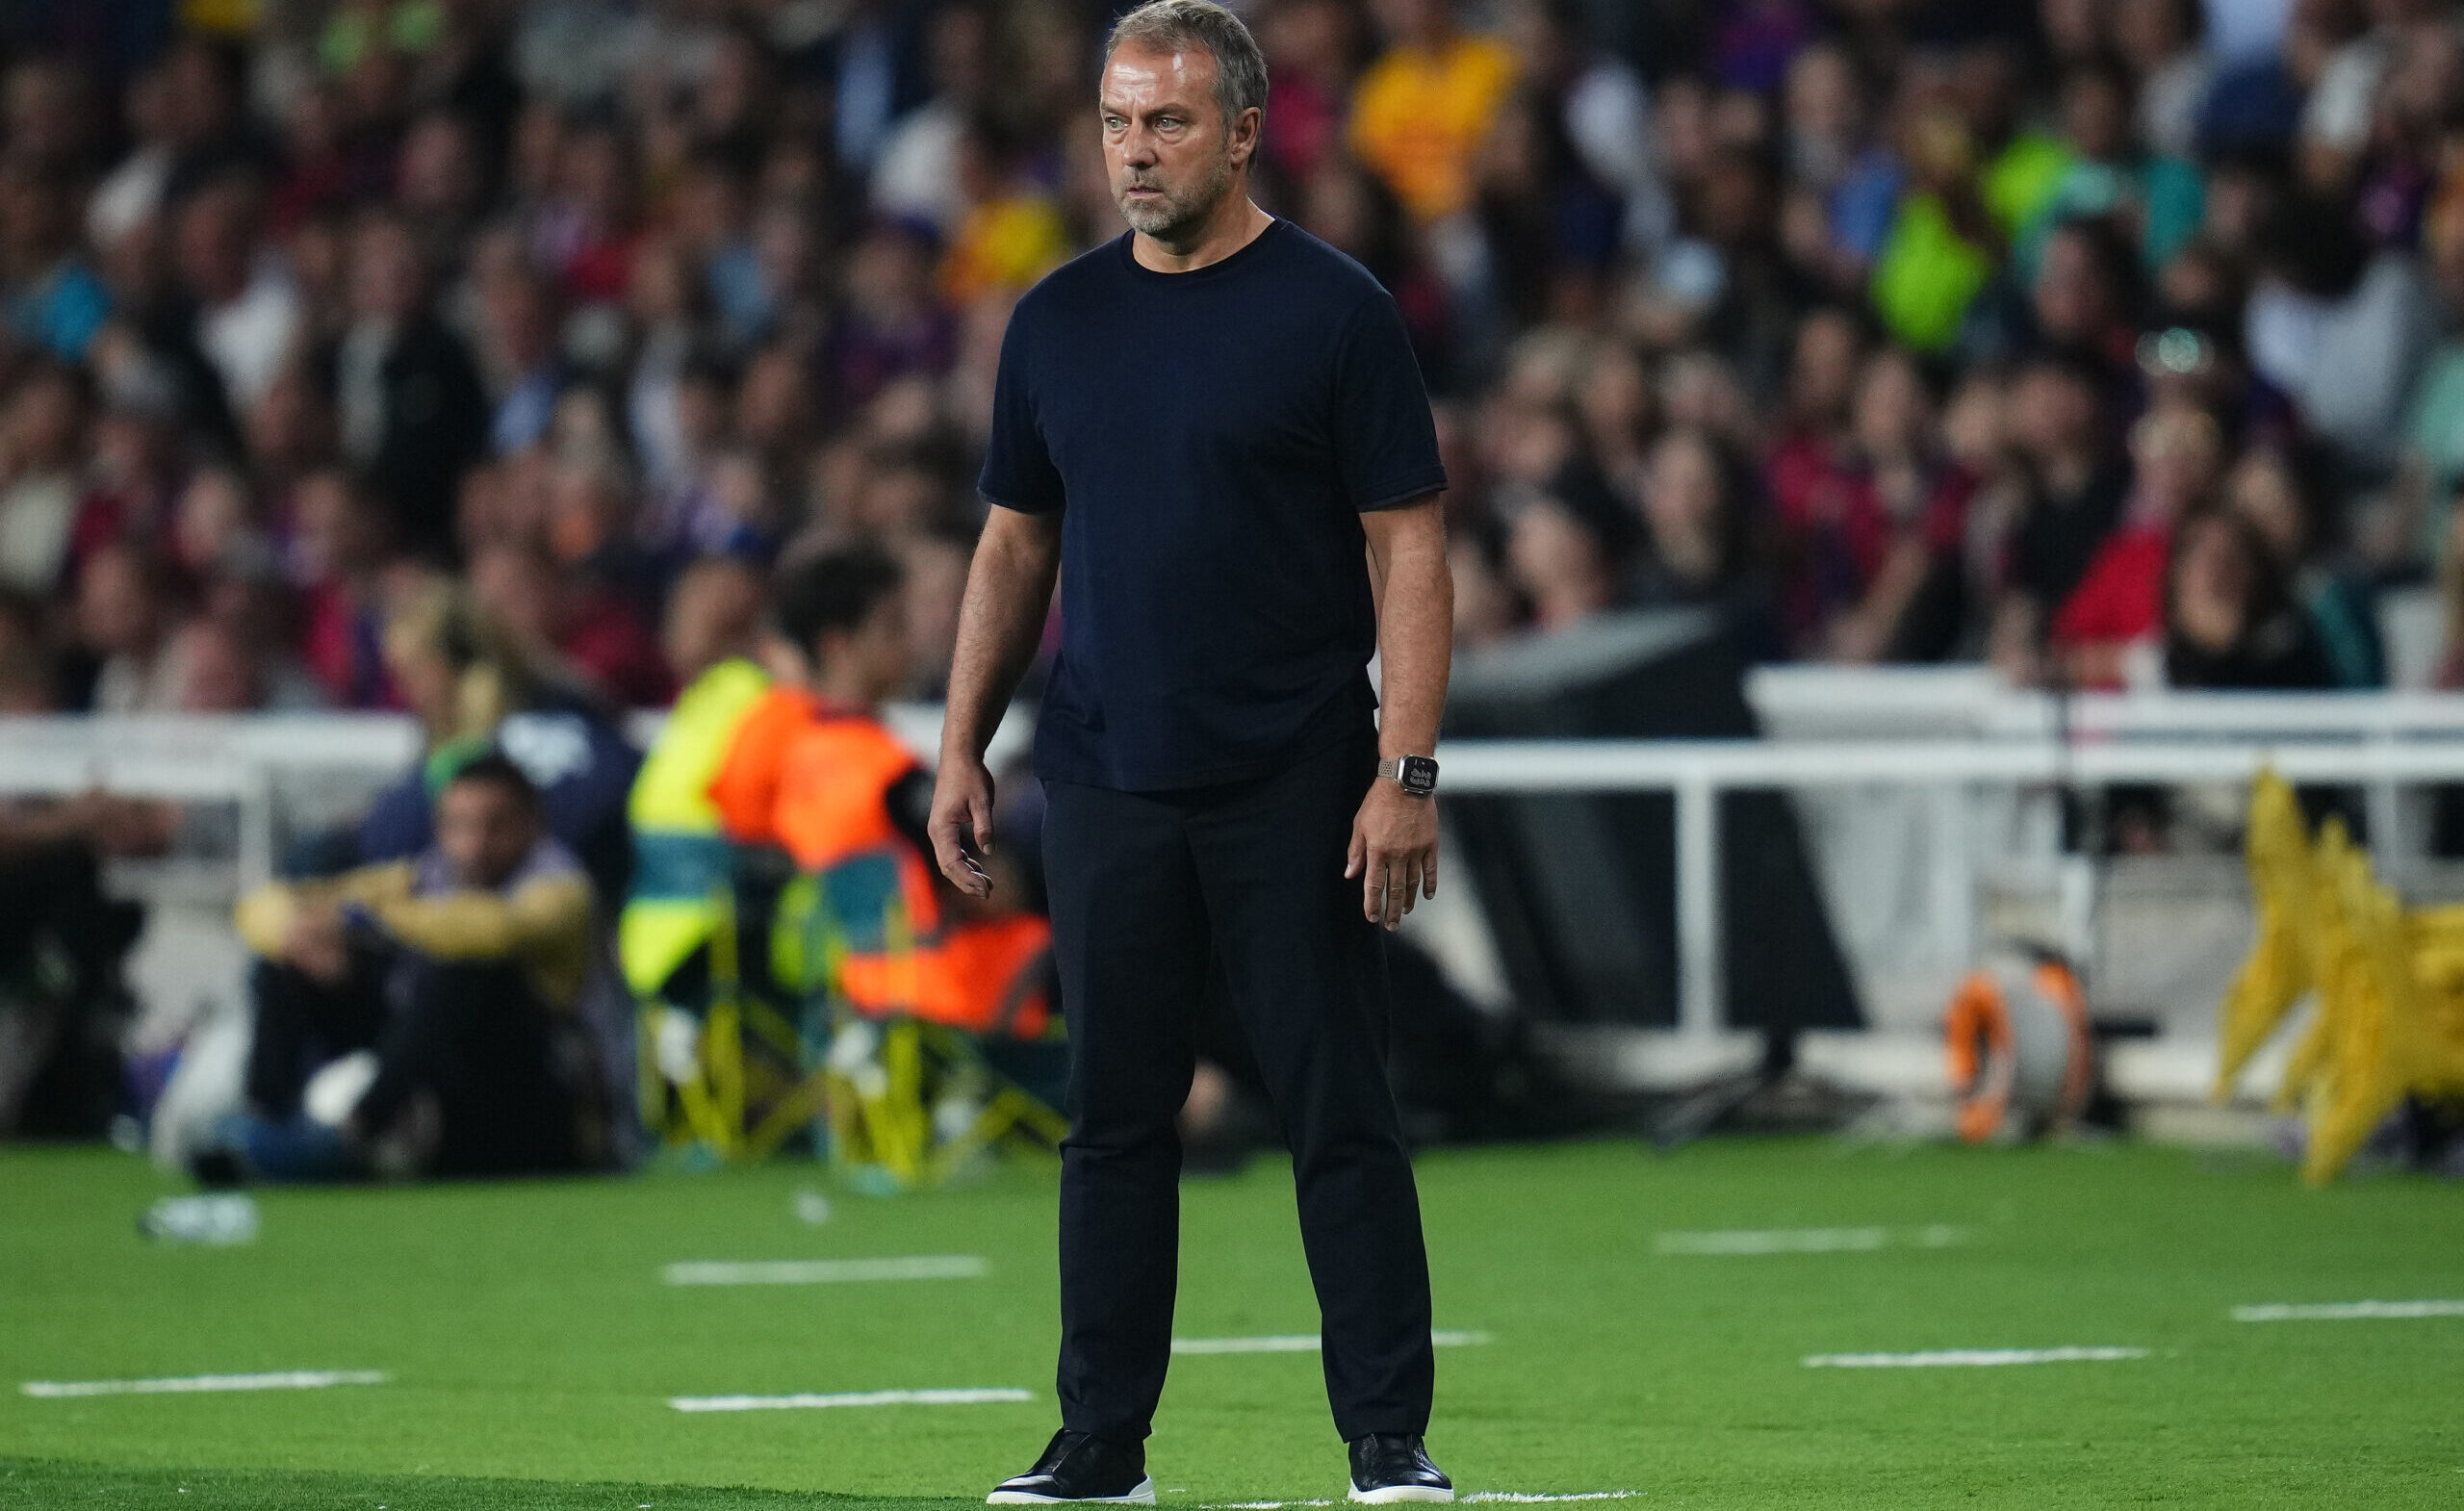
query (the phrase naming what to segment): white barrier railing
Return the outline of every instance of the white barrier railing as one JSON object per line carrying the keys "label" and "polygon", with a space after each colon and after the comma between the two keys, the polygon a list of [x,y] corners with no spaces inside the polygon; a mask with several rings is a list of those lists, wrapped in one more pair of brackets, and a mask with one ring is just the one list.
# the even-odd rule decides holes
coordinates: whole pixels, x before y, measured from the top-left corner
{"label": "white barrier railing", "polygon": [[[2419,694],[2298,696],[2195,695],[2072,699],[2066,710],[2038,696],[1978,691],[1956,675],[1926,673],[1914,698],[1933,709],[1933,725],[1961,708],[1983,711],[1966,733],[1918,739],[1835,737],[1758,741],[1451,741],[1439,750],[1446,792],[1660,790],[1674,795],[1680,1032],[1707,1038],[1721,1022],[1718,799],[1724,792],[1777,788],[1794,792],[1865,785],[1925,792],[1951,832],[1971,832],[1976,796],[1987,789],[2244,781],[2267,763],[2296,781],[2359,785],[2370,793],[2373,841],[2389,844],[2400,788],[2464,780],[2464,698]],[[235,718],[0,718],[0,793],[66,793],[96,785],[135,795],[236,805],[240,816],[236,879],[241,885],[271,874],[279,808],[308,778],[375,787],[408,766],[420,747],[414,724],[389,716],[265,716]],[[1971,845],[1946,847],[1931,896],[1954,909],[1979,885]],[[1888,675],[1854,674],[1846,679],[1866,701],[1833,703],[1835,713],[1886,724],[1893,698]],[[929,753],[937,710],[912,706],[894,710],[903,736]],[[1793,674],[1780,724],[1798,723],[1814,696],[1804,674]],[[1003,748],[1023,745],[1026,716],[1004,723]],[[1758,675],[1756,697],[1770,717],[1768,678]],[[655,730],[653,718],[635,725],[637,738]]]}
{"label": "white barrier railing", "polygon": [[[0,716],[0,795],[64,796],[97,787],[133,797],[234,805],[238,819],[237,882],[242,887],[267,879],[273,873],[280,808],[304,778],[359,786],[372,794],[411,767],[424,746],[417,721],[399,714],[264,714],[260,715]],[[901,704],[884,710],[895,733],[928,760],[937,746],[940,713],[937,705]],[[1020,708],[1003,720],[989,753],[996,761],[1020,754],[1031,734],[1032,715]],[[656,735],[665,714],[645,710],[627,719],[627,736],[645,747]]]}
{"label": "white barrier railing", "polygon": [[167,715],[124,717],[0,717],[0,794],[60,796],[100,787],[128,796],[192,803],[229,802],[238,811],[236,872],[242,887],[273,874],[278,798],[285,780],[305,775],[363,780],[371,791],[408,766],[421,749],[417,725],[406,717],[378,715],[302,715],[212,716]]}
{"label": "white barrier railing", "polygon": [[2079,693],[2067,697],[2009,687],[1990,670],[1976,666],[1863,668],[1789,665],[1755,668],[1745,679],[1749,701],[1776,733],[1849,730],[1926,730],[1998,738],[2048,737],[2067,730],[2073,737],[2143,737],[2158,734],[2239,735],[2255,738],[2333,737],[2350,739],[2464,733],[2464,693],[2424,691],[2280,693],[2276,692]]}
{"label": "white barrier railing", "polygon": [[[1946,792],[1964,828],[1966,792],[1978,786],[2097,786],[2118,783],[2244,782],[2270,765],[2293,781],[2391,789],[2399,784],[2464,781],[2464,742],[2260,743],[2246,741],[2063,743],[2040,739],[1978,741],[1457,741],[1438,751],[1448,793],[1665,791],[1673,794],[1680,1033],[1697,1038],[1716,1036],[1723,1016],[1717,802],[1724,792],[1866,785],[1910,786]],[[1964,865],[1970,847],[1959,844],[1946,854]]]}

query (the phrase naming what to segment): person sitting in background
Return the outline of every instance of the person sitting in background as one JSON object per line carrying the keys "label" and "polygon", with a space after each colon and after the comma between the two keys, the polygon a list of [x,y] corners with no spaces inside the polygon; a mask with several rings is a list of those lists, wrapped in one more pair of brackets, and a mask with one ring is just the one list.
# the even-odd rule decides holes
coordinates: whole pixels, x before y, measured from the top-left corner
{"label": "person sitting in background", "polygon": [[1721,614],[1744,653],[1755,659],[1776,659],[1781,649],[1778,624],[1755,557],[1745,498],[1748,474],[1707,432],[1683,426],[1666,432],[1652,449],[1642,506],[1643,545],[1627,585],[1626,603],[1636,608],[1707,608]]}
{"label": "person sitting in background", "polygon": [[463,474],[482,456],[488,438],[489,411],[478,369],[464,341],[431,309],[426,268],[408,225],[390,212],[371,212],[353,231],[348,271],[351,320],[327,358],[343,453],[384,501],[405,546],[439,560],[452,559],[454,499]]}
{"label": "person sitting in background", "polygon": [[261,649],[222,619],[202,615],[182,627],[176,638],[176,654],[183,674],[174,707],[182,713],[237,714],[271,709],[288,690],[277,683],[278,672]]}
{"label": "person sitting in background", "polygon": [[1355,155],[1380,176],[1417,219],[1433,222],[1464,208],[1471,195],[1471,162],[1503,104],[1518,72],[1514,51],[1500,38],[1464,31],[1457,23],[1452,0],[1383,0],[1374,11],[1391,45],[1355,82],[1348,140]]}
{"label": "person sitting in background", "polygon": [[383,650],[390,679],[424,728],[423,761],[376,798],[357,830],[346,864],[404,858],[420,854],[433,842],[432,803],[444,774],[475,749],[494,746],[519,764],[540,789],[549,831],[579,858],[603,901],[623,897],[632,862],[623,808],[641,758],[599,704],[526,655],[507,628],[458,590],[440,585],[407,598],[387,620]]}
{"label": "person sitting in background", "polygon": [[[2464,690],[2464,505],[2451,510],[2438,559],[2437,577],[2443,615],[2444,643],[2433,685],[2444,690]],[[2440,853],[2458,853],[2453,848]]]}
{"label": "person sitting in background", "polygon": [[2325,551],[2324,501],[2329,486],[2315,456],[2275,445],[2248,449],[2227,476],[2223,491],[2224,505],[2246,519],[2269,545],[2276,566],[2310,617],[2322,647],[2334,668],[2339,687],[2376,688],[2386,682],[2386,657],[2377,627],[2374,591],[2370,578],[2350,566],[2334,564]]}
{"label": "person sitting in background", "polygon": [[2196,167],[2179,157],[2143,149],[2134,139],[2133,97],[2129,77],[2117,61],[2092,57],[2070,65],[2060,84],[2060,109],[2063,130],[2075,155],[2014,251],[2015,260],[2031,282],[2050,229],[2063,219],[2116,215],[2135,233],[2139,252],[2148,272],[2159,271],[2199,228],[2205,188]]}
{"label": "person sitting in background", "polygon": [[603,704],[615,708],[662,707],[674,697],[675,685],[656,644],[629,597],[580,571],[562,567],[546,550],[526,541],[495,542],[474,553],[469,574],[471,592],[480,606],[513,634],[529,660],[556,670]]}
{"label": "person sitting in background", "polygon": [[307,473],[294,490],[290,572],[301,599],[301,647],[304,663],[335,705],[347,708],[383,708],[398,701],[384,663],[382,645],[388,580],[400,577],[406,565],[390,514],[372,493],[341,469],[327,467]]}
{"label": "person sitting in background", "polygon": [[938,272],[941,296],[949,308],[962,308],[987,295],[1020,292],[1068,257],[1070,244],[1061,210],[1022,169],[1020,144],[1006,125],[988,113],[980,113],[967,122],[959,139],[959,180],[968,207],[953,233]]}
{"label": "person sitting in background", "polygon": [[143,909],[105,893],[101,866],[113,858],[160,853],[169,838],[169,817],[166,807],[93,790],[53,803],[0,802],[0,1137],[97,1137],[123,1105],[124,1088],[120,1047],[131,1007],[120,978],[120,963],[143,928]]}
{"label": "person sitting in background", "polygon": [[64,577],[84,489],[85,445],[91,404],[89,382],[78,369],[39,362],[20,379],[0,409],[0,585],[38,595],[50,593]]}
{"label": "person sitting in background", "polygon": [[[2230,508],[2209,508],[2183,519],[2172,531],[2163,568],[2162,666],[2165,683],[2177,689],[2305,690],[2333,687],[2333,673],[2308,617],[2294,601],[2261,533]],[[2128,784],[2107,788],[2101,807],[2106,848],[2130,854],[2220,852],[2236,848],[2246,799],[2239,783]],[[2329,788],[2304,795],[2324,805],[2349,810],[2346,796]]]}
{"label": "person sitting in background", "polygon": [[1972,304],[1989,285],[2006,242],[2039,213],[2068,166],[2069,152],[2056,138],[2020,126],[2015,58],[2007,42],[1985,37],[1950,57],[1918,62],[1902,70],[1896,115],[1897,155],[1908,166],[1904,181],[1873,254],[1872,298],[1876,315],[1898,343],[1927,353],[1947,351],[1960,340]]}
{"label": "person sitting in background", "polygon": [[2027,290],[2028,336],[2039,348],[2065,352],[2085,362],[2099,376],[2109,403],[2125,413],[2133,404],[2143,378],[2137,368],[2135,334],[2143,312],[2146,280],[2128,233],[2110,215],[2066,218],[2051,224]]}
{"label": "person sitting in background", "polygon": [[1505,530],[1484,513],[1466,526],[1450,530],[1449,564],[1454,582],[1453,639],[1458,653],[1485,649],[1512,635],[1523,623],[1528,603],[1524,599],[1510,553],[1512,543]]}
{"label": "person sitting in background", "polygon": [[97,667],[90,696],[91,712],[123,715],[175,711],[186,680],[183,650],[176,632],[179,604],[167,562],[132,544],[115,543],[99,549],[86,560],[77,577],[75,618],[79,647],[94,659]]}
{"label": "person sitting in background", "polygon": [[53,645],[47,632],[45,605],[39,599],[0,582],[0,714],[18,715],[57,712],[60,704],[59,670]]}
{"label": "person sitting in background", "polygon": [[2130,480],[2125,459],[2113,450],[2104,424],[2100,373],[2092,366],[2072,357],[2048,352],[2031,359],[2013,378],[2003,407],[2004,426],[2018,456],[2027,494],[2004,552],[1998,597],[1989,629],[1989,655],[2015,685],[2037,686],[2046,680],[2045,635],[2050,615],[2070,596],[2123,510]]}
{"label": "person sitting in background", "polygon": [[2174,404],[2148,414],[2133,428],[2130,444],[2135,477],[2122,521],[2099,545],[2076,586],[2053,614],[2049,639],[2066,685],[2080,688],[2114,688],[2132,681],[2128,658],[2134,648],[2151,643],[2165,622],[2165,587],[2174,534],[2184,521],[2213,502],[2222,460],[2222,434],[2213,418],[2201,410]]}
{"label": "person sitting in background", "polygon": [[1852,663],[1938,659],[1949,652],[1960,627],[1960,556],[1974,479],[1937,453],[1934,398],[1912,356],[1886,346],[1866,360],[1853,384],[1848,439],[1815,463],[1789,470],[1791,488],[1774,499],[1787,569],[1784,602],[1791,639],[1799,652]]}
{"label": "person sitting in background", "polygon": [[595,1099],[564,1072],[566,1032],[597,962],[590,884],[572,854],[546,833],[539,792],[512,760],[492,752],[465,761],[445,782],[435,807],[436,843],[413,859],[378,864],[320,883],[267,884],[243,899],[234,913],[239,935],[259,960],[250,986],[256,1019],[244,1082],[248,1109],[226,1123],[220,1140],[194,1159],[201,1181],[506,1174],[574,1167],[601,1152],[583,1115]]}
{"label": "person sitting in background", "polygon": [[2284,576],[2260,533],[2233,510],[2210,510],[2182,523],[2169,562],[2166,608],[2165,663],[2167,684],[2176,688],[2255,690],[2318,690],[2335,687],[2335,674],[2309,619],[2293,599]]}
{"label": "person sitting in background", "polygon": [[2256,274],[2245,313],[2247,346],[2256,372],[2295,399],[2312,434],[2335,448],[2340,463],[2367,474],[2383,472],[2397,462],[2404,438],[2405,405],[2439,336],[2438,313],[2431,286],[2416,259],[2401,249],[2374,248],[2340,200],[2291,197],[2276,205],[2259,228],[2255,252]]}
{"label": "person sitting in background", "polygon": [[[906,682],[910,667],[903,568],[877,547],[854,546],[825,553],[786,572],[775,590],[773,619],[797,679],[775,686],[745,716],[708,789],[729,835],[740,844],[782,846],[805,873],[824,877],[833,925],[846,935],[835,987],[840,997],[866,1015],[899,1012],[985,1036],[1034,1041],[1054,1023],[1045,983],[1051,926],[1043,919],[967,897],[939,877],[927,830],[933,777],[880,721],[877,704]],[[996,895],[1018,896],[1024,883],[1014,881]]]}
{"label": "person sitting in background", "polygon": [[1555,497],[1537,494],[1515,512],[1504,542],[1508,580],[1531,604],[1531,628],[1545,632],[1565,628],[1615,607],[1620,585],[1617,554],[1599,519]]}
{"label": "person sitting in background", "polygon": [[1778,409],[1772,417],[1773,439],[1763,459],[1764,486],[1780,517],[1814,512],[1810,495],[1828,485],[1851,445],[1851,414],[1865,346],[1864,330],[1855,312],[1829,306],[1811,311],[1797,325],[1791,356]]}
{"label": "person sitting in background", "polygon": [[639,769],[628,805],[635,860],[631,887],[619,921],[618,950],[628,986],[640,1001],[662,996],[720,925],[733,868],[720,815],[708,792],[740,725],[770,686],[770,675],[757,662],[764,586],[759,571],[734,557],[711,557],[692,566],[677,580],[664,626],[665,655],[686,683]]}
{"label": "person sitting in background", "polygon": [[889,383],[911,372],[944,373],[954,359],[958,333],[953,316],[934,299],[932,237],[911,222],[880,221],[867,228],[849,252],[844,317],[831,334],[823,358],[824,371],[834,395],[842,402],[857,406],[871,400]]}

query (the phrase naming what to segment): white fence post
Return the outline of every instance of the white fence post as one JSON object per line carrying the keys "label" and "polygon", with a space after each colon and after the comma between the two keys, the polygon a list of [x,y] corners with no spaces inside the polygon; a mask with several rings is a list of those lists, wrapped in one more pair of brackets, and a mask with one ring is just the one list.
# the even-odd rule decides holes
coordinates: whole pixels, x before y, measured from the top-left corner
{"label": "white fence post", "polygon": [[1685,1037],[1708,1039],[1719,1034],[1724,1010],[1722,900],[1717,831],[1719,791],[1708,773],[1696,768],[1679,777],[1675,784],[1675,881],[1678,945],[1679,1028]]}

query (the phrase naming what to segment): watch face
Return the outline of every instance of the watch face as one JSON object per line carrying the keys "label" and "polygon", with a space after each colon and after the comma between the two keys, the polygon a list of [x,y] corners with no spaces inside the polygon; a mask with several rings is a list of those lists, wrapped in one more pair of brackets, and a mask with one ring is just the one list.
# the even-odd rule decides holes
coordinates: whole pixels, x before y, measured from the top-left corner
{"label": "watch face", "polygon": [[1399,780],[1407,790],[1424,794],[1433,792],[1437,783],[1438,764],[1432,757],[1408,756],[1400,758]]}

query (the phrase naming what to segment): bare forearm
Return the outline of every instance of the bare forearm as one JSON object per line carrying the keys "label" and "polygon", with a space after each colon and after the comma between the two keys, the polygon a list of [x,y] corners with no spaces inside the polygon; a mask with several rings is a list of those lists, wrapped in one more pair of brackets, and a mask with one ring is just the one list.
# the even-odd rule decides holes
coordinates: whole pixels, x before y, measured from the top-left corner
{"label": "bare forearm", "polygon": [[1377,589],[1381,671],[1380,755],[1387,757],[1430,753],[1435,747],[1449,679],[1453,623],[1452,583],[1441,516],[1432,502],[1411,511],[1417,518],[1373,539],[1371,559]]}
{"label": "bare forearm", "polygon": [[1021,516],[995,509],[973,560],[962,607],[951,673],[941,746],[943,756],[979,760],[1040,642],[1059,562],[1058,519]]}

